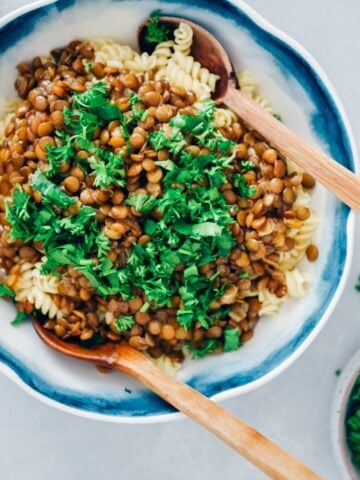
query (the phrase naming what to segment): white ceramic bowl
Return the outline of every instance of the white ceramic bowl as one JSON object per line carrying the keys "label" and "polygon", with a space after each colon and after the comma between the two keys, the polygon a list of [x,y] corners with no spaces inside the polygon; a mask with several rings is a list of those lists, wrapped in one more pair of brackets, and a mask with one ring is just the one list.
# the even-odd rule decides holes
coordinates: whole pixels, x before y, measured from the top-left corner
{"label": "white ceramic bowl", "polygon": [[331,437],[336,463],[344,480],[360,480],[360,470],[355,467],[351,460],[351,453],[347,445],[345,438],[345,422],[349,401],[349,397],[352,391],[357,378],[360,374],[360,349],[353,356],[341,373],[336,389],[333,401],[331,413]]}
{"label": "white ceramic bowl", "polygon": [[[241,0],[222,1],[200,0],[190,3],[184,0],[151,0],[147,1],[103,0],[100,5],[92,0],[41,0],[6,17],[0,22],[0,91],[4,96],[13,94],[14,67],[18,62],[68,42],[77,37],[111,37],[135,46],[136,25],[155,8],[161,8],[164,14],[183,16],[202,24],[214,33],[227,49],[236,67],[252,71],[259,80],[261,89],[291,128],[348,167],[355,170],[357,158],[353,138],[344,111],[330,82],[318,64],[301,46],[267,22]],[[320,259],[314,264],[302,264],[300,268],[312,274],[313,284],[307,296],[299,301],[289,301],[276,319],[263,319],[257,327],[254,339],[237,352],[207,358],[200,361],[186,361],[179,377],[205,394],[217,400],[245,393],[268,382],[292,363],[314,339],[331,314],[344,287],[350,266],[354,234],[354,218],[347,208],[318,185],[313,198],[314,206],[321,221],[314,241],[320,246]],[[12,306],[2,301],[0,329],[0,370],[36,397],[60,409],[88,417],[115,422],[140,423],[169,420],[179,416],[171,407],[125,376],[98,374],[93,366],[62,357],[50,350],[37,339],[30,324],[15,329],[9,325],[14,313]]]}

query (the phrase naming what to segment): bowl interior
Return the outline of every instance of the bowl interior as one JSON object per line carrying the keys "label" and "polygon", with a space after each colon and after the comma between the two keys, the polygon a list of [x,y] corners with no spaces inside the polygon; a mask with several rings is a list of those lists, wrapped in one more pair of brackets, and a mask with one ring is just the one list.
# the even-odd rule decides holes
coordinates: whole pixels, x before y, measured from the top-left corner
{"label": "bowl interior", "polygon": [[[262,92],[271,102],[286,124],[350,169],[354,169],[354,154],[339,107],[320,70],[282,38],[277,38],[268,24],[263,30],[265,22],[240,2],[200,0],[191,5],[184,1],[103,1],[100,10],[96,1],[59,0],[26,13],[4,25],[0,31],[0,90],[3,96],[14,96],[15,64],[64,44],[75,38],[108,37],[136,47],[136,26],[152,9],[161,8],[163,14],[187,17],[202,24],[215,34],[229,53],[236,68],[250,70],[258,78]],[[314,264],[303,262],[299,268],[312,274],[312,285],[305,299],[288,301],[277,318],[263,318],[257,327],[254,339],[237,352],[216,356],[199,361],[187,361],[178,376],[209,396],[233,392],[243,393],[271,378],[301,352],[319,330],[332,310],[348,268],[353,222],[348,209],[325,191],[321,186],[317,186],[313,196],[313,204],[320,221],[315,240],[320,248],[320,259]],[[0,325],[0,367],[6,372],[13,371],[32,389],[60,404],[69,406],[97,417],[111,415],[121,422],[146,416],[163,415],[173,412],[172,408],[125,376],[101,375],[92,366],[61,357],[40,343],[33,332],[30,324],[15,328],[9,325],[15,310],[3,300],[1,304],[2,318]]]}

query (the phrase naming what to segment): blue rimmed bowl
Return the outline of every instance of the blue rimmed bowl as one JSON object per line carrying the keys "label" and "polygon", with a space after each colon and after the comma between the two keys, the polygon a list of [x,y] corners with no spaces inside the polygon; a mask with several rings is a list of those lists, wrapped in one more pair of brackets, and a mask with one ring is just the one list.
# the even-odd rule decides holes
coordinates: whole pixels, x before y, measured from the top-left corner
{"label": "blue rimmed bowl", "polygon": [[[2,96],[14,95],[15,65],[19,62],[64,44],[77,37],[111,37],[135,47],[136,26],[152,9],[161,8],[164,14],[186,17],[205,26],[217,36],[229,53],[237,68],[252,71],[258,79],[262,93],[267,96],[289,126],[348,168],[357,170],[357,155],[351,131],[345,113],[333,88],[319,65],[301,46],[267,22],[241,0],[225,1],[198,0],[191,5],[187,2],[167,0],[145,1],[106,0],[99,3],[92,0],[40,0],[0,20],[0,91]],[[305,299],[288,301],[276,319],[263,319],[257,327],[255,337],[239,351],[196,361],[187,360],[178,376],[205,394],[218,400],[245,393],[268,382],[291,364],[311,343],[329,318],[342,292],[349,272],[354,238],[354,216],[349,210],[318,185],[312,199],[320,221],[315,240],[320,248],[320,259],[314,264],[302,264],[300,268],[312,274],[313,283]],[[37,339],[30,324],[15,328],[9,325],[14,313],[11,305],[1,301],[0,344],[0,371],[33,395],[46,403],[66,411],[91,418],[123,423],[143,423],[176,419],[179,415],[171,407],[128,378],[117,374],[101,375],[92,366],[63,357],[50,350]]]}

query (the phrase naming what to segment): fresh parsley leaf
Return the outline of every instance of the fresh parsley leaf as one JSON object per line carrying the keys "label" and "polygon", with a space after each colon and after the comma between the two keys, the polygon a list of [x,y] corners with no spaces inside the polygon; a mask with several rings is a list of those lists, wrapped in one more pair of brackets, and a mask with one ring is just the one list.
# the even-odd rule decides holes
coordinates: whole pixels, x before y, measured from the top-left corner
{"label": "fresh parsley leaf", "polygon": [[72,104],[72,108],[77,109],[92,109],[101,107],[107,104],[109,100],[109,93],[107,85],[101,81],[95,84],[90,88],[80,93],[75,93],[73,97]]}
{"label": "fresh parsley leaf", "polygon": [[47,145],[45,149],[47,153],[47,160],[49,164],[49,168],[47,169],[46,174],[48,177],[52,177],[57,174],[61,171],[61,165],[63,162],[70,163],[75,156],[75,151],[72,144],[74,138],[64,132],[60,131],[61,132],[57,132],[57,136],[62,140],[62,145],[58,146],[53,146]]}
{"label": "fresh parsley leaf", "polygon": [[282,116],[280,114],[276,113],[275,114],[274,112],[273,117],[277,119],[278,121],[283,122]]}
{"label": "fresh parsley leaf", "polygon": [[241,345],[240,338],[240,333],[238,328],[233,328],[235,329],[226,329],[224,333],[224,351],[227,352],[237,350],[239,349]]}
{"label": "fresh parsley leaf", "polygon": [[125,315],[119,317],[116,322],[117,329],[119,333],[132,329],[130,328],[135,324],[135,320],[133,315],[129,315],[125,316]]}
{"label": "fresh parsley leaf", "polygon": [[31,179],[30,185],[37,190],[40,191],[43,196],[43,200],[45,200],[55,205],[60,208],[65,209],[72,205],[76,204],[76,200],[65,193],[57,186],[48,179],[40,170],[36,170]]}
{"label": "fresh parsley leaf", "polygon": [[125,204],[133,207],[139,212],[144,213],[149,212],[154,209],[157,203],[157,198],[153,196],[144,194],[139,194],[129,197],[125,202]]}
{"label": "fresh parsley leaf", "polygon": [[241,160],[240,165],[241,169],[243,172],[247,172],[254,169],[255,167],[255,163],[249,160]]}
{"label": "fresh parsley leaf", "polygon": [[164,169],[170,171],[174,169],[175,167],[175,163],[171,160],[165,160],[163,161],[155,161],[154,163]]}
{"label": "fresh parsley leaf", "polygon": [[11,227],[10,236],[25,242],[30,241],[34,235],[34,227],[33,218],[36,213],[36,207],[31,201],[30,195],[23,191],[21,187],[18,185],[13,194],[11,202],[7,202],[6,207],[6,214],[7,220]]}
{"label": "fresh parsley leaf", "polygon": [[124,171],[123,167],[124,165],[122,158],[123,156],[123,151],[118,154],[113,156],[107,160],[93,156],[89,157],[87,160],[95,176],[95,180],[94,185],[100,187],[108,187],[112,185],[121,186],[125,186]]}
{"label": "fresh parsley leaf", "polygon": [[7,286],[3,284],[0,284],[0,297],[7,297],[14,298],[15,296],[15,292]]}
{"label": "fresh parsley leaf", "polygon": [[96,238],[95,243],[97,247],[97,254],[98,258],[102,259],[102,258],[106,257],[110,250],[111,249],[110,242],[109,238],[102,232],[101,231]]}
{"label": "fresh parsley leaf", "polygon": [[169,39],[171,34],[169,28],[164,25],[160,23],[160,13],[161,13],[160,9],[156,9],[151,12],[149,21],[146,26],[147,31],[145,37],[145,41],[149,43],[156,44],[160,43]]}
{"label": "fresh parsley leaf", "polygon": [[215,350],[219,348],[219,343],[217,340],[213,339],[207,339],[205,343],[205,347],[201,348],[195,348],[189,345],[184,346],[191,354],[193,359],[198,358],[203,358],[207,355],[214,352]]}
{"label": "fresh parsley leaf", "polygon": [[233,182],[234,186],[238,189],[239,197],[246,198],[255,194],[257,190],[256,191],[256,187],[250,186],[247,184],[244,176],[240,174],[235,174],[233,177]]}
{"label": "fresh parsley leaf", "polygon": [[94,217],[96,213],[95,209],[89,206],[83,206],[77,215],[71,215],[60,220],[60,226],[74,235],[84,235],[86,232],[86,228],[89,223]]}
{"label": "fresh parsley leaf", "polygon": [[21,324],[27,317],[27,315],[25,313],[21,312],[18,311],[15,318],[11,323],[12,326],[17,326]]}
{"label": "fresh parsley leaf", "polygon": [[239,275],[239,279],[245,279],[250,278],[250,273],[246,272],[244,272]]}

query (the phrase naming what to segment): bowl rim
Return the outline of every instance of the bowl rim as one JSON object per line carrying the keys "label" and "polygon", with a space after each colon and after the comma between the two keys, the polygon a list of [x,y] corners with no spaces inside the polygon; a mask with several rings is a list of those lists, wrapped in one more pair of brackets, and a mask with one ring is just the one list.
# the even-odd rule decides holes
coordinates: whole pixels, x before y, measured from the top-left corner
{"label": "bowl rim", "polygon": [[[350,271],[353,256],[355,235],[355,213],[350,211],[346,222],[347,238],[346,259],[341,277],[335,293],[320,320],[296,350],[272,370],[249,384],[234,387],[211,396],[212,400],[217,402],[230,399],[242,394],[248,393],[264,385],[287,369],[292,363],[296,361],[314,340],[331,316],[344,290]],[[330,95],[339,113],[339,117],[342,121],[354,162],[354,171],[359,174],[359,158],[353,132],[347,114],[337,93],[329,78],[317,60],[297,41],[267,20],[243,0],[224,0],[241,10],[255,23],[261,28],[289,46],[294,52],[298,53],[318,76]],[[78,408],[64,404],[41,393],[31,387],[9,366],[0,361],[0,372],[19,386],[33,397],[56,409],[82,417],[111,423],[134,424],[145,424],[160,423],[177,420],[186,417],[181,412],[167,413],[163,414],[130,416],[111,415]],[[36,0],[26,5],[18,8],[0,18],[0,28],[19,17],[38,8],[56,4],[58,0]]]}
{"label": "bowl rim", "polygon": [[331,407],[331,415],[330,422],[332,447],[337,467],[344,480],[359,480],[360,476],[351,460],[351,454],[345,439],[345,418],[350,397],[352,391],[357,378],[360,374],[360,348],[352,356],[341,372],[340,377],[336,385]]}

